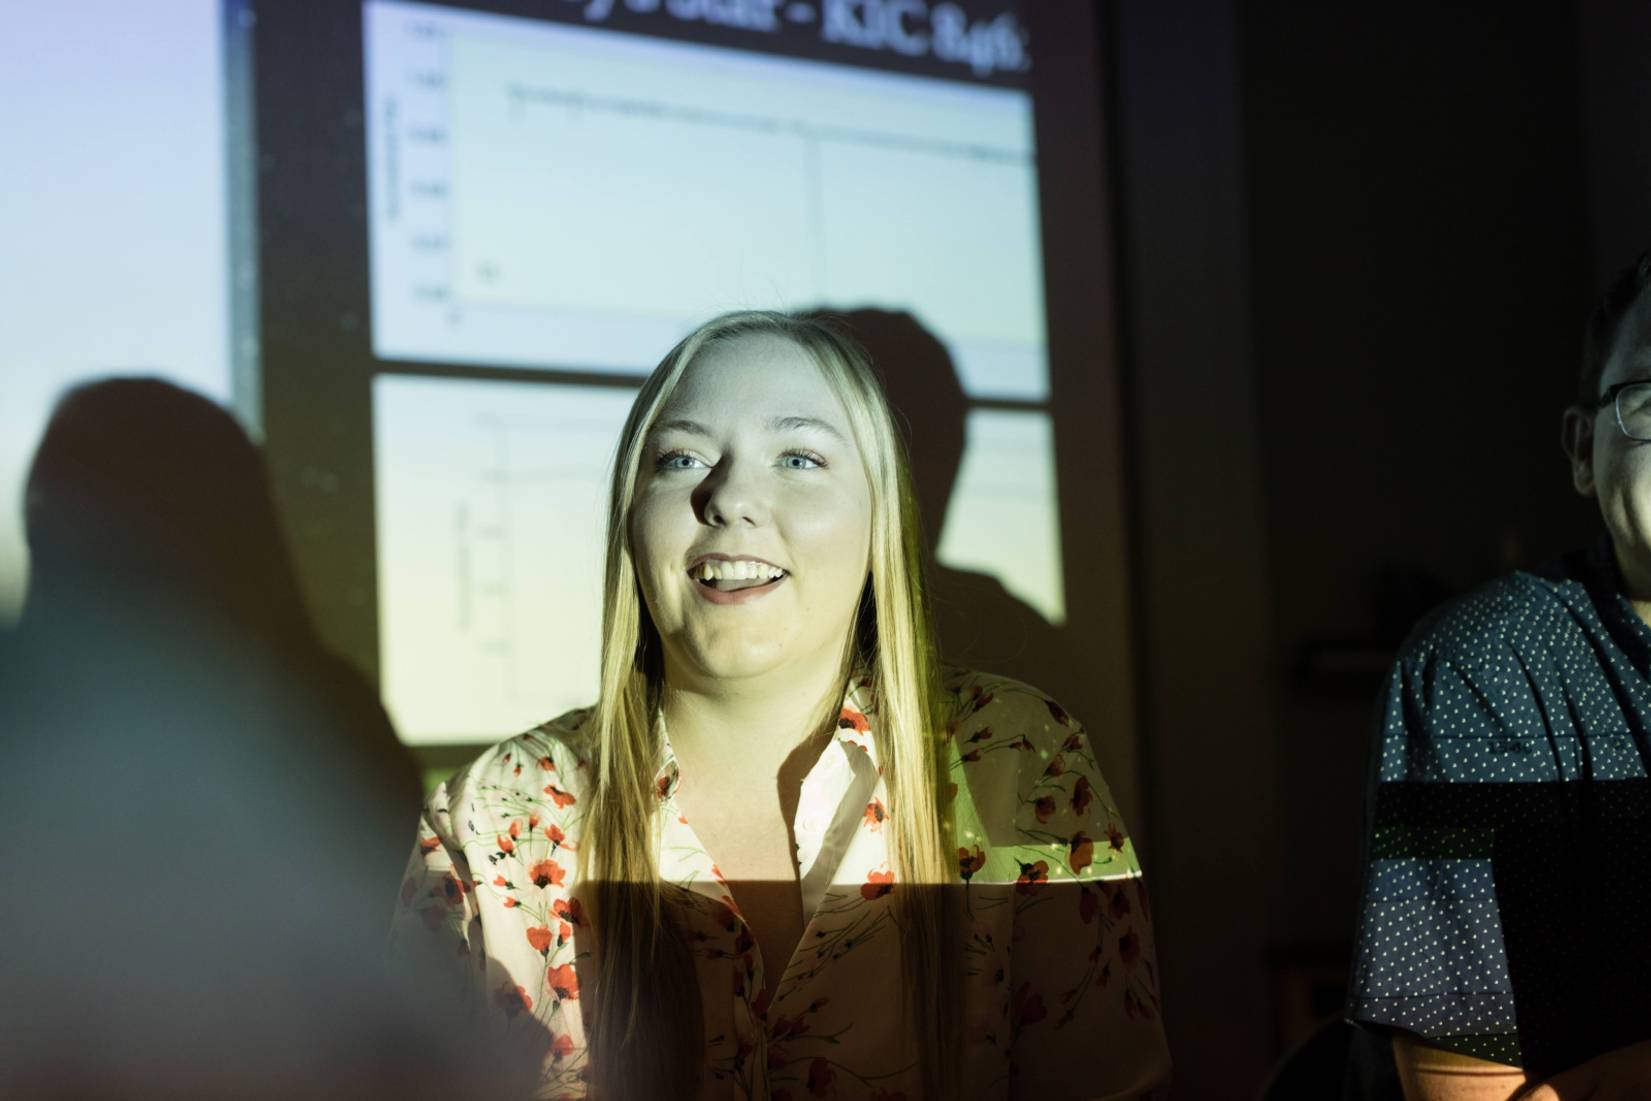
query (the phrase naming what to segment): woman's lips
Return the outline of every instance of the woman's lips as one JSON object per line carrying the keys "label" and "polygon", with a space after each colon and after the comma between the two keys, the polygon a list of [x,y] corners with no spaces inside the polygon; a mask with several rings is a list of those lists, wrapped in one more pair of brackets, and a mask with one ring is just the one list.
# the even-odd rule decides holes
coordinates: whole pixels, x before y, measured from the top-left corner
{"label": "woman's lips", "polygon": [[719,590],[697,580],[690,580],[690,584],[701,597],[712,603],[719,604],[737,604],[760,598],[784,584],[788,578],[788,574],[765,583],[734,590]]}

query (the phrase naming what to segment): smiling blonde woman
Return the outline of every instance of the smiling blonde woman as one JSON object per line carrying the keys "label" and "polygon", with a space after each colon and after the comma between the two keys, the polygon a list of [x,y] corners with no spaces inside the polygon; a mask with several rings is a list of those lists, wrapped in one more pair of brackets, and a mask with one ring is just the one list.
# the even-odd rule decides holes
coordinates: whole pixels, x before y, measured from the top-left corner
{"label": "smiling blonde woman", "polygon": [[1055,703],[1023,683],[939,666],[924,602],[918,523],[903,449],[887,402],[864,352],[828,324],[805,316],[743,312],[714,319],[682,341],[645,382],[625,425],[614,464],[606,564],[602,677],[598,702],[488,750],[431,795],[397,910],[398,949],[452,968],[455,996],[496,1024],[499,1055],[538,1096],[618,1098],[1118,1098],[1147,1096],[1168,1077],[1151,926],[1138,864],[1082,728]]}

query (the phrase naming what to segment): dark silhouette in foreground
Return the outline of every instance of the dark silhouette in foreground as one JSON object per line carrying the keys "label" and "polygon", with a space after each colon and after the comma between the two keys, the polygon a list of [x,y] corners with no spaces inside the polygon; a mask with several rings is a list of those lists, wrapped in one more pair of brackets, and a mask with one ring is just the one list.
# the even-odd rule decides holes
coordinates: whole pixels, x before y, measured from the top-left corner
{"label": "dark silhouette in foreground", "polygon": [[425,1096],[477,1078],[460,1066],[463,1038],[430,1034],[418,977],[388,973],[381,947],[420,797],[416,769],[366,683],[317,644],[287,555],[258,451],[227,414],[207,400],[156,380],[113,380],[71,390],[56,409],[31,469],[25,499],[33,578],[21,625],[0,651],[0,746],[5,754],[0,826],[9,843],[0,965],[0,1094],[91,1097],[198,1096]]}

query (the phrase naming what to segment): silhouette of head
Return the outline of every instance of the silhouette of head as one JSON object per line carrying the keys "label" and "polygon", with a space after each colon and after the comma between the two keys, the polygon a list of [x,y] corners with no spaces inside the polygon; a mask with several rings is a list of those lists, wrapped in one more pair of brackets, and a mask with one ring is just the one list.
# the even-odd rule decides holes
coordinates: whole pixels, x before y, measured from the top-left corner
{"label": "silhouette of head", "polygon": [[910,313],[863,308],[844,311],[822,311],[821,316],[834,318],[865,348],[877,369],[903,432],[911,460],[913,482],[930,551],[938,542],[965,448],[967,402],[947,347]]}
{"label": "silhouette of head", "polygon": [[25,527],[31,554],[31,580],[25,623],[65,608],[85,609],[110,602],[185,603],[203,613],[229,619],[246,629],[299,643],[312,638],[259,453],[229,413],[204,397],[154,378],[98,380],[72,389],[57,403],[32,465],[25,491]]}

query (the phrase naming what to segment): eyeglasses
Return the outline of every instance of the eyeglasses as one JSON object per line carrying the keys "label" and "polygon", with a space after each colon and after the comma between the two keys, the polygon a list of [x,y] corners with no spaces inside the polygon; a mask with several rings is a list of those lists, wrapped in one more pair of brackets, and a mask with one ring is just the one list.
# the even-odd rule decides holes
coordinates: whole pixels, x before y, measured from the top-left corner
{"label": "eyeglasses", "polygon": [[1602,409],[1609,405],[1613,406],[1617,424],[1621,432],[1630,439],[1639,442],[1651,442],[1651,380],[1636,380],[1614,384],[1606,390],[1596,402],[1596,409]]}

